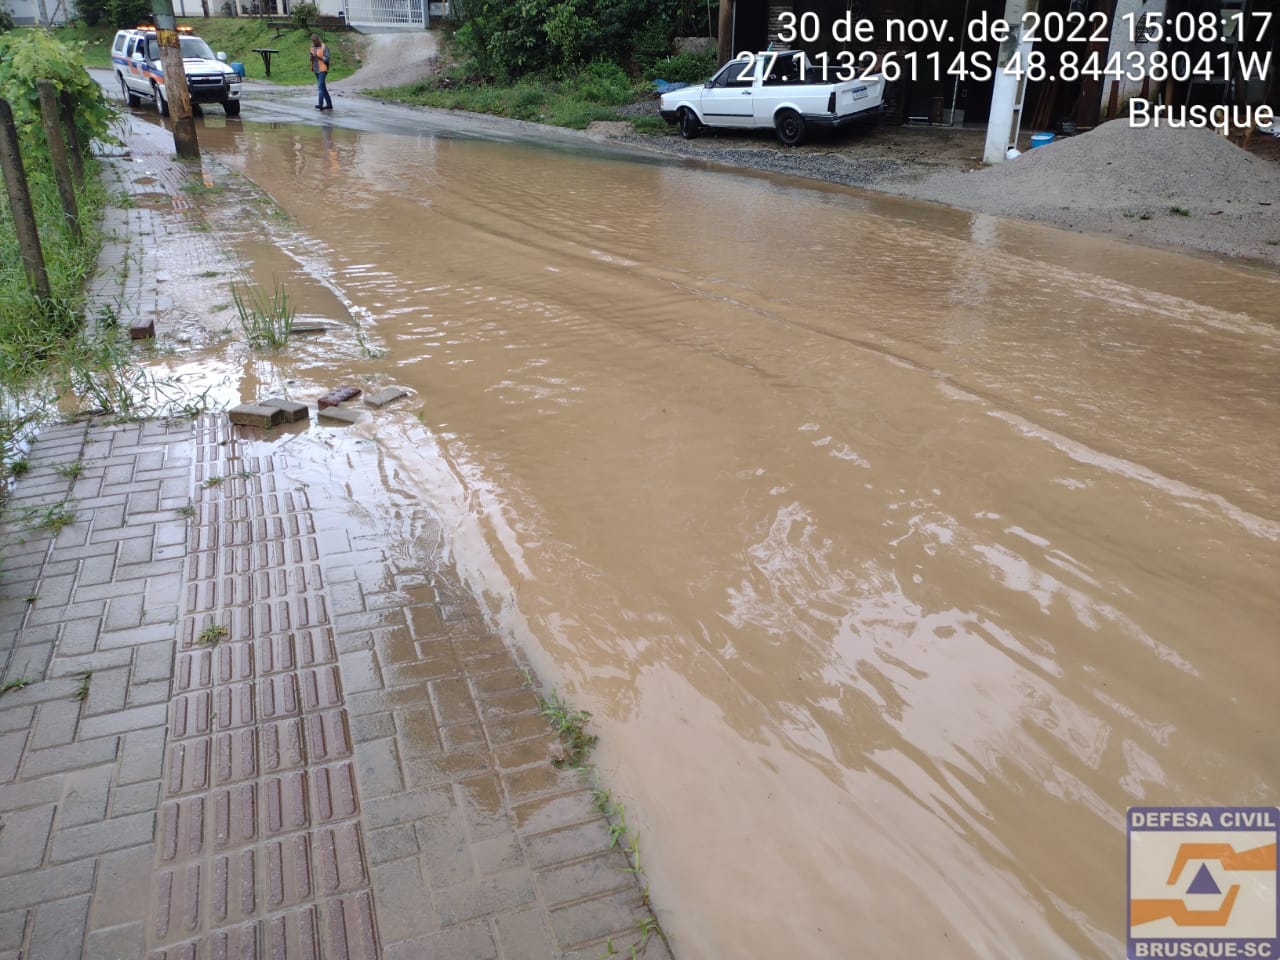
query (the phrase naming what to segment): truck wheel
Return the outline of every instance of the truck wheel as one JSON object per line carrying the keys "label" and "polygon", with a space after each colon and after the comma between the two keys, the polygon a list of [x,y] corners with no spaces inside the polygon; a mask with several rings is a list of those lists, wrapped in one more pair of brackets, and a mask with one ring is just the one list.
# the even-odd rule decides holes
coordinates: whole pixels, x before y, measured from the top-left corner
{"label": "truck wheel", "polygon": [[696,115],[690,108],[682,108],[679,113],[678,118],[678,125],[680,133],[683,138],[691,140],[697,138],[701,129],[701,124]]}
{"label": "truck wheel", "polygon": [[803,143],[806,137],[806,124],[802,116],[792,109],[784,109],[775,116],[775,127],[778,139],[785,146],[797,146]]}
{"label": "truck wheel", "polygon": [[129,107],[136,107],[140,105],[140,97],[130,89],[122,75],[118,75],[122,98]]}
{"label": "truck wheel", "polygon": [[231,117],[239,117],[242,103],[238,100],[228,100],[222,102],[226,116]]}
{"label": "truck wheel", "polygon": [[152,82],[152,93],[155,105],[158,112],[162,117],[167,117],[169,114],[168,106],[158,85]]}

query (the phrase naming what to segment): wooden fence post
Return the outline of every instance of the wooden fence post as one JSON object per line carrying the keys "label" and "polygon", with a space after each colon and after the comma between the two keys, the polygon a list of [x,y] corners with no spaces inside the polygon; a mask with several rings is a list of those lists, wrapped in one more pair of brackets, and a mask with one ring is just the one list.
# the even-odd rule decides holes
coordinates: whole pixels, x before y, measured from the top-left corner
{"label": "wooden fence post", "polygon": [[74,118],[74,101],[69,92],[65,90],[60,93],[60,103],[63,124],[66,132],[68,150],[70,155],[72,169],[77,185],[84,186],[84,176],[83,148],[79,141]]}
{"label": "wooden fence post", "polygon": [[70,169],[57,94],[52,81],[42,79],[37,81],[41,115],[48,148],[51,157],[55,180],[61,200],[65,219],[72,233],[78,241],[81,236],[77,199]]}
{"label": "wooden fence post", "polygon": [[35,216],[23,166],[16,127],[10,105],[7,100],[0,98],[0,163],[10,204],[25,272],[36,296],[42,301],[48,301],[52,296],[36,224]]}

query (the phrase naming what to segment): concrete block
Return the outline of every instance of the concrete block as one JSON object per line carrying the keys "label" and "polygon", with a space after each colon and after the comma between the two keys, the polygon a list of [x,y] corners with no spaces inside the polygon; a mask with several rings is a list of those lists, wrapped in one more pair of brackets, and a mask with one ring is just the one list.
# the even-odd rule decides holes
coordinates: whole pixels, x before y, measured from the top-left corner
{"label": "concrete block", "polygon": [[290,328],[290,335],[325,333],[331,329],[333,325],[320,321],[295,321]]}
{"label": "concrete block", "polygon": [[286,412],[278,408],[255,404],[243,404],[228,410],[228,419],[234,424],[252,426],[269,429],[285,422]]}
{"label": "concrete block", "polygon": [[398,399],[410,395],[408,390],[398,386],[389,386],[380,389],[366,396],[365,403],[374,407],[381,407]]}
{"label": "concrete block", "polygon": [[322,409],[336,406],[344,402],[355,398],[361,395],[361,389],[350,386],[336,387],[318,399],[318,407]]}
{"label": "concrete block", "polygon": [[353,425],[364,419],[358,411],[342,409],[337,407],[328,407],[319,411],[318,417],[319,421],[334,424]]}
{"label": "concrete block", "polygon": [[308,419],[309,411],[306,404],[283,398],[270,398],[260,401],[260,406],[279,409],[285,412],[285,423],[291,423]]}
{"label": "concrete block", "polygon": [[131,340],[150,339],[155,337],[155,328],[154,319],[150,318],[137,318],[131,324],[129,330]]}

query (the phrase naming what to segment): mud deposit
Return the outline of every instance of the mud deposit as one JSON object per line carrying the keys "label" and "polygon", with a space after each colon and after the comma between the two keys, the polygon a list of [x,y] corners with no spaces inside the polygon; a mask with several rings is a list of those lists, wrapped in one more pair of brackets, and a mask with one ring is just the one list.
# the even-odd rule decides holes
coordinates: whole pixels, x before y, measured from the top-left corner
{"label": "mud deposit", "polygon": [[382,483],[438,508],[459,567],[506,631],[599,722],[602,766],[638,828],[658,911],[683,958],[870,957],[1118,957],[1125,921],[1124,808],[1135,804],[1272,804],[1280,790],[1280,741],[1275,737],[1280,550],[1280,280],[1272,273],[1054,232],[1043,227],[790,181],[483,141],[247,124],[209,132],[203,140],[272,193],[294,219],[274,240],[361,324],[253,366],[264,390],[289,381],[297,396],[346,380],[404,383],[415,396],[359,429],[382,450]]}

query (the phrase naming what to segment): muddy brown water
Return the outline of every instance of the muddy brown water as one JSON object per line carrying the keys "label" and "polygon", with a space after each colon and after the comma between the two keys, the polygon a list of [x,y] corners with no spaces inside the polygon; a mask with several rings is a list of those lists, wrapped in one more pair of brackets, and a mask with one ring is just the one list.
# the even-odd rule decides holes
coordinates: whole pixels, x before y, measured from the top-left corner
{"label": "muddy brown water", "polygon": [[1280,278],[1266,272],[793,181],[508,143],[279,126],[228,127],[203,141],[267,189],[294,219],[297,231],[281,242],[321,291],[304,312],[341,300],[381,359],[304,347],[281,362],[288,376],[317,387],[344,375],[403,383],[417,396],[365,432],[380,442],[387,485],[438,506],[459,567],[501,625],[598,721],[601,765],[639,835],[658,910],[681,957],[1118,957],[1125,932],[1125,807],[1140,804],[1273,804],[1280,793],[1280,649]]}

